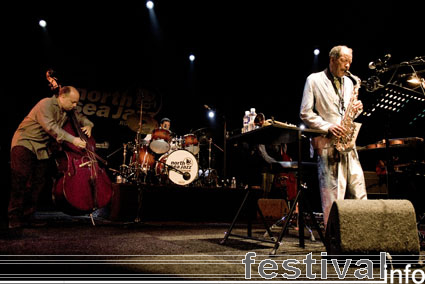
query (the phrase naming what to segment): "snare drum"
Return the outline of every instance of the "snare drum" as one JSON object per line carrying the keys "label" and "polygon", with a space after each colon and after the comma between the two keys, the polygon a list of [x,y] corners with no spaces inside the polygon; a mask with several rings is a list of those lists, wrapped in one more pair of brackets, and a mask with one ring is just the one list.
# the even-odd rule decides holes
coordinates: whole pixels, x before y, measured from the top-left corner
{"label": "snare drum", "polygon": [[171,133],[169,130],[165,129],[160,129],[158,128],[153,131],[151,141],[149,146],[152,151],[158,154],[163,154],[169,151],[170,149]]}
{"label": "snare drum", "polygon": [[181,136],[175,136],[177,137],[173,137],[170,144],[170,151],[174,151],[178,150],[182,148],[182,140]]}
{"label": "snare drum", "polygon": [[198,173],[198,164],[195,156],[191,153],[185,150],[178,150],[168,154],[166,154],[160,157],[159,162],[157,162],[155,169],[156,174],[161,176],[168,173],[168,178],[174,183],[178,185],[185,185],[189,184],[194,181],[197,177]]}
{"label": "snare drum", "polygon": [[185,134],[183,140],[183,148],[188,151],[194,154],[194,155],[198,154],[200,150],[199,143],[199,142],[196,135],[192,134]]}

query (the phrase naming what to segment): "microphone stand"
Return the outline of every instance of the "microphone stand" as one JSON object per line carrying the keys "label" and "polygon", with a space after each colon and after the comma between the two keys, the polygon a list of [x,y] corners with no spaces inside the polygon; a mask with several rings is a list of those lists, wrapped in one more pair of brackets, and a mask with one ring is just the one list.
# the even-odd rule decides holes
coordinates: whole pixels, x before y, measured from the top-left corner
{"label": "microphone stand", "polygon": [[[215,110],[217,114],[220,114],[223,120],[223,150],[222,148],[223,156],[223,177],[222,175],[223,180],[226,180],[227,172],[227,129],[227,123],[225,114],[217,110]],[[204,105],[205,108],[209,110],[211,110],[211,109],[208,105]]]}
{"label": "microphone stand", "polygon": [[375,69],[375,70],[378,74],[382,74],[389,71],[394,69],[398,69],[400,67],[405,66],[424,65],[425,65],[425,56],[419,56],[421,57],[416,57],[415,59],[408,61],[401,62],[401,63],[388,66],[384,65],[380,68]]}
{"label": "microphone stand", "polygon": [[182,175],[184,180],[189,180],[191,176],[190,177],[190,173],[186,172],[182,172],[182,171],[178,169],[173,166],[166,164],[166,162],[159,160],[156,161],[164,165],[168,168],[169,168],[174,171]]}
{"label": "microphone stand", "polygon": [[223,114],[224,126],[223,124],[223,129],[224,133],[223,134],[224,138],[223,136],[223,178],[226,178],[227,174],[227,166],[226,168],[227,162],[227,125],[226,118]]}

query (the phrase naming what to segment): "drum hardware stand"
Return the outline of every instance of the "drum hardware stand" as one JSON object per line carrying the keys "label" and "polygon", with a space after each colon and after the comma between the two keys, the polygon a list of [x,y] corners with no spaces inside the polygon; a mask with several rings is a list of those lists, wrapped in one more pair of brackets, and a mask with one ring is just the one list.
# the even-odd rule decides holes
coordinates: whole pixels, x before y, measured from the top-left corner
{"label": "drum hardware stand", "polygon": [[142,183],[137,180],[136,180],[138,192],[138,204],[137,213],[136,217],[134,221],[136,223],[140,223],[141,221],[141,213],[142,207],[143,193],[144,185],[146,185]]}
{"label": "drum hardware stand", "polygon": [[119,173],[121,176],[123,180],[123,182],[127,181],[129,177],[128,172],[128,165],[127,167],[126,162],[127,148],[128,144],[124,143],[122,149],[123,147],[123,162],[119,169]]}
{"label": "drum hardware stand", "polygon": [[211,146],[212,142],[212,138],[209,138],[208,142],[209,141],[208,145],[209,143],[208,154],[208,170],[211,170],[211,150],[212,152]]}
{"label": "drum hardware stand", "polygon": [[[224,150],[217,145],[213,142],[212,143],[212,138],[209,138],[208,141],[208,166],[207,170],[203,171],[204,180],[207,179],[205,182],[210,185],[213,182],[211,173],[216,170],[211,168],[212,158],[212,145],[214,146],[221,151],[224,152]],[[205,176],[205,172],[208,172],[208,177],[206,178]]]}
{"label": "drum hardware stand", "polygon": [[135,165],[135,179],[138,191],[138,204],[137,213],[136,217],[134,221],[136,223],[140,223],[141,221],[141,213],[142,207],[143,193],[144,187],[146,184],[146,176],[145,174],[144,179],[145,180],[141,181],[140,177],[142,169],[142,165],[139,163],[139,159],[140,139],[140,134],[139,129],[137,133],[135,152],[134,150],[136,161],[134,161]]}
{"label": "drum hardware stand", "polygon": [[122,166],[126,166],[126,159],[127,149],[127,145],[125,142],[123,145],[123,162]]}
{"label": "drum hardware stand", "polygon": [[[212,172],[211,166],[212,156],[211,158],[212,150],[212,146],[211,148],[212,142],[212,138],[209,138],[208,141],[208,170],[207,168],[208,174],[208,181],[207,179],[206,183],[209,184],[211,183],[210,176],[211,178],[211,170]],[[205,178],[205,171],[204,173],[204,180]]]}
{"label": "drum hardware stand", "polygon": [[[127,164],[126,166],[125,164],[125,160],[126,160],[125,156],[127,144],[123,144],[123,147],[121,147],[116,150],[110,154],[105,158],[109,159],[109,158],[114,155],[123,149],[124,161],[122,165],[120,166],[119,170],[113,169],[114,168],[109,168],[109,170],[113,172],[115,176],[116,175],[119,175],[123,177],[124,177],[124,173],[124,168],[128,168]],[[129,178],[127,177],[125,177],[125,178]],[[127,172],[126,170],[125,172]]]}
{"label": "drum hardware stand", "polygon": [[120,147],[120,148],[111,153],[112,154],[107,155],[107,157],[105,158],[109,159],[109,158],[117,153],[122,149],[124,148],[122,147]]}
{"label": "drum hardware stand", "polygon": [[140,223],[141,221],[141,214],[143,195],[143,187],[146,183],[146,175],[144,182],[140,182],[139,175],[141,170],[141,166],[139,162],[139,151],[141,143],[140,142],[140,137],[142,129],[142,125],[143,101],[144,95],[142,91],[142,96],[140,106],[140,110],[139,127],[136,134],[136,140],[135,153],[136,161],[134,161],[136,165],[135,174],[136,181],[138,192],[138,206],[137,213],[136,217],[134,221],[136,223]]}

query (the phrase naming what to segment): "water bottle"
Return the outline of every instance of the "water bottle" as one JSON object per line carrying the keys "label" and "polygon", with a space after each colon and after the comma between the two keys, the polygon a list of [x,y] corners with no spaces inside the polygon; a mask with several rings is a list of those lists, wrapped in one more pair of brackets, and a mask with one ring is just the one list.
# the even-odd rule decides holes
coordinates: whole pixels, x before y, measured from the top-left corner
{"label": "water bottle", "polygon": [[232,188],[236,188],[236,181],[235,177],[232,177],[231,183],[230,187]]}
{"label": "water bottle", "polygon": [[245,111],[245,114],[243,118],[243,124],[242,133],[245,133],[249,131],[248,129],[250,117],[249,114],[250,116],[250,111]]}
{"label": "water bottle", "polygon": [[257,113],[256,115],[256,110],[255,108],[251,108],[250,110],[249,117],[249,131],[254,130],[255,128],[255,123],[254,123]]}

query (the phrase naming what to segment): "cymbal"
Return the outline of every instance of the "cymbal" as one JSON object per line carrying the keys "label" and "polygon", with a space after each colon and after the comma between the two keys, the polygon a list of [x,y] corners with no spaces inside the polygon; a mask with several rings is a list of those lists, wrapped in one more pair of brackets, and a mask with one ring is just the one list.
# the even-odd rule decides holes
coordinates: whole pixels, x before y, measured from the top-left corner
{"label": "cymbal", "polygon": [[[157,121],[153,118],[149,116],[145,116],[143,117],[142,118],[142,128],[140,132],[142,134],[148,134],[152,133],[152,131],[158,127],[158,125]],[[134,114],[127,117],[127,125],[132,131],[136,132],[138,131],[140,127],[139,123],[140,119],[138,115]]]}
{"label": "cymbal", "polygon": [[193,132],[193,133],[198,135],[199,136],[206,136],[210,137],[212,136],[212,132],[211,128],[205,127],[203,128],[198,129],[194,131]]}
{"label": "cymbal", "polygon": [[199,142],[201,145],[205,145],[208,144],[208,140],[213,137],[213,133],[211,129],[212,128],[203,127],[205,128],[201,128],[194,131],[193,133],[197,135],[198,137]]}

